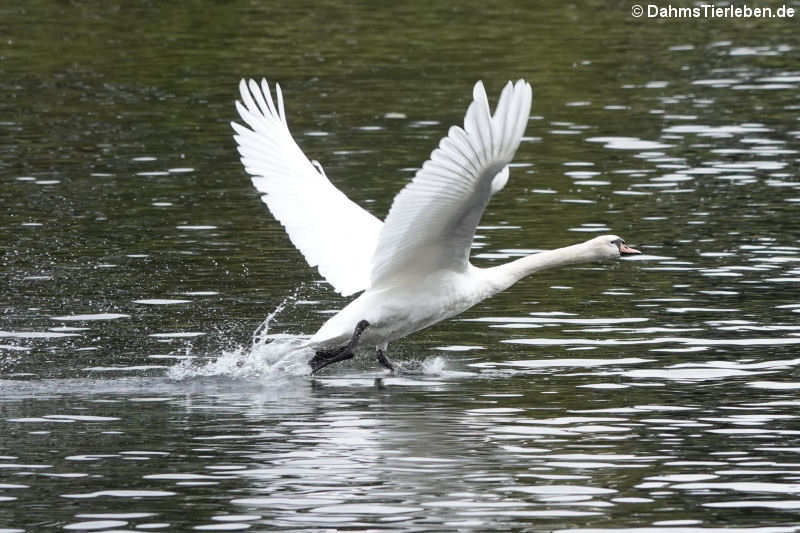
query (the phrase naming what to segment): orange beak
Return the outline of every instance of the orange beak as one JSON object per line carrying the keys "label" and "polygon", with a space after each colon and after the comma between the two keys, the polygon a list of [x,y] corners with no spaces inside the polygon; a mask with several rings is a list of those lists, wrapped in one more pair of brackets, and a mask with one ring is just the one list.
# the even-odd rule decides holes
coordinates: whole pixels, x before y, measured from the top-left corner
{"label": "orange beak", "polygon": [[624,244],[620,244],[620,255],[624,256],[625,255],[632,255],[641,254],[641,252],[640,251],[630,247],[623,243]]}

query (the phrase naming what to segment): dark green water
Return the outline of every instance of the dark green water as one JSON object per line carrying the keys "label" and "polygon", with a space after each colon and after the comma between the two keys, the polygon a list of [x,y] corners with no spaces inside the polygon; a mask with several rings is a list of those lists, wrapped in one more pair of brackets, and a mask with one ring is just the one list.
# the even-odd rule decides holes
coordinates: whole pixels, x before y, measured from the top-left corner
{"label": "dark green water", "polygon": [[[0,284],[0,531],[100,530],[405,531],[710,531],[791,532],[800,530],[800,430],[797,423],[800,357],[800,96],[798,19],[669,20],[632,17],[629,4],[437,3],[343,5],[325,2],[280,6],[262,2],[82,3],[33,1],[0,7]],[[238,81],[246,76],[265,76],[282,84],[291,128],[307,155],[322,162],[333,183],[380,218],[450,125],[461,123],[475,80],[484,79],[492,102],[507,79],[527,78],[535,87],[534,110],[508,185],[486,211],[472,257],[482,266],[606,233],[619,233],[646,255],[614,265],[577,267],[532,278],[463,315],[391,346],[391,356],[413,372],[386,377],[368,356],[315,378],[265,370],[275,345],[250,347],[251,337],[268,314],[270,334],[311,335],[330,312],[346,304],[306,264],[261,203],[240,166],[230,132]]]}

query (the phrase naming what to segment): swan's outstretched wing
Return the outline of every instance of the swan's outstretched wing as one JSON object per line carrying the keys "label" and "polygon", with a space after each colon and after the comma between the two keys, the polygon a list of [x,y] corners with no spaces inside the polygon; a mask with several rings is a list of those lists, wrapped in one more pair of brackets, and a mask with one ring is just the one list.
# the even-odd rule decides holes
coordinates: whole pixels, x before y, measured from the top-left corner
{"label": "swan's outstretched wing", "polygon": [[263,193],[262,200],[266,203],[274,217],[282,224],[295,247],[301,252],[310,266],[317,266],[321,275],[340,293],[346,296],[369,287],[371,263],[382,222],[350,200],[329,181],[318,163],[314,164],[305,156],[290,134],[286,119],[280,87],[276,84],[277,107],[274,102],[266,80],[262,80],[260,86],[253,80],[241,80],[240,85],[241,102],[236,102],[238,112],[249,128],[232,122],[241,159],[257,190]]}
{"label": "swan's outstretched wing", "polygon": [[520,80],[513,84],[509,82],[502,91],[495,113],[491,114],[485,90],[481,81],[474,86],[473,101],[467,111],[463,128],[454,126],[411,181],[395,198],[378,240],[371,275],[372,286],[378,286],[409,276],[418,277],[441,268],[459,271],[467,269],[470,248],[478,222],[492,194],[503,187],[508,177],[507,166],[516,152],[528,121],[532,99],[532,89],[526,81]]}

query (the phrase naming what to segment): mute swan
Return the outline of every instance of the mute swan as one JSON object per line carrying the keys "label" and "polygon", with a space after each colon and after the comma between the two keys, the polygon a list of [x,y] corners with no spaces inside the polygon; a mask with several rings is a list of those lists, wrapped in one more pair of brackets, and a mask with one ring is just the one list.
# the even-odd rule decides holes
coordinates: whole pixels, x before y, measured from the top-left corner
{"label": "mute swan", "polygon": [[272,214],[284,226],[289,237],[308,262],[343,296],[364,292],[326,322],[307,342],[317,354],[309,361],[313,373],[330,364],[351,358],[358,343],[375,346],[378,361],[390,371],[394,368],[384,354],[389,343],[462,312],[535,272],[572,264],[615,259],[623,255],[640,253],[615,235],[600,236],[573,246],[533,254],[492,268],[478,268],[469,263],[470,247],[480,218],[491,196],[504,188],[509,176],[508,166],[518,148],[529,117],[533,89],[526,81],[507,82],[492,115],[482,81],[475,84],[463,127],[453,126],[412,180],[397,194],[384,223],[350,200],[330,182],[319,163],[307,159],[289,132],[280,86],[275,84],[276,103],[265,79],[259,84],[253,80],[240,82],[241,101],[235,102],[239,115],[249,128],[232,122],[242,163]]}

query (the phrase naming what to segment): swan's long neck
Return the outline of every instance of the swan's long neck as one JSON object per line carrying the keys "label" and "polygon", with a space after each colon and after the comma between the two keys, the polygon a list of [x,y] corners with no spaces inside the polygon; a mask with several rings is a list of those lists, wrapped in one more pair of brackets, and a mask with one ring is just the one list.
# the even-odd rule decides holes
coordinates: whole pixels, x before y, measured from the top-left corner
{"label": "swan's long neck", "polygon": [[492,293],[500,292],[510,287],[523,278],[540,271],[576,264],[594,261],[598,259],[596,254],[587,242],[577,244],[553,250],[545,251],[529,255],[496,267],[485,269],[485,273]]}

